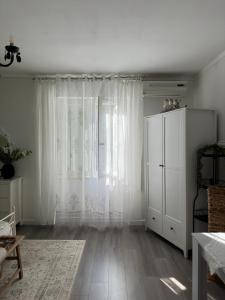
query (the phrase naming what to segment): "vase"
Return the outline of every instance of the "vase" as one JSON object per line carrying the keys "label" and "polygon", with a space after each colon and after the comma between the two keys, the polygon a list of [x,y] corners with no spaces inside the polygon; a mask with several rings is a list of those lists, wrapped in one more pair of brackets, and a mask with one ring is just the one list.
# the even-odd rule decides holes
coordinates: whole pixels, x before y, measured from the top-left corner
{"label": "vase", "polygon": [[8,179],[12,178],[15,174],[15,170],[13,165],[9,163],[6,164],[5,163],[1,169],[1,175],[4,179]]}

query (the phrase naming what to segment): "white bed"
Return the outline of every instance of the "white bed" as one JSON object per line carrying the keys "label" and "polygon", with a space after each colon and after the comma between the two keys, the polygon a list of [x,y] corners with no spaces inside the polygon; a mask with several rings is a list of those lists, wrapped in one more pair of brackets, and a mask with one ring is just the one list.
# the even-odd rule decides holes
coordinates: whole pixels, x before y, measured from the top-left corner
{"label": "white bed", "polygon": [[11,235],[16,235],[16,227],[15,212],[15,208],[10,214],[1,219],[0,220],[0,236]]}
{"label": "white bed", "polygon": [[[16,228],[15,213],[15,209],[14,211],[0,220],[0,237],[3,236],[16,235]],[[5,259],[6,255],[6,249],[0,247],[0,263]]]}

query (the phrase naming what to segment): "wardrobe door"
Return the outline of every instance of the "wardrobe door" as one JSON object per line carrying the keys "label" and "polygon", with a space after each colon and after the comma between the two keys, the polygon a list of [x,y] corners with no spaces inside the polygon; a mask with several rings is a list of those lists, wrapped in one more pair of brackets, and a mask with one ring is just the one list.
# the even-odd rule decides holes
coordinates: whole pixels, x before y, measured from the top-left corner
{"label": "wardrobe door", "polygon": [[157,115],[149,118],[147,127],[148,149],[148,171],[149,169],[148,176],[148,226],[154,231],[160,234],[162,233],[162,181],[163,180],[162,171],[163,146],[162,127],[163,129],[162,122],[162,115]]}
{"label": "wardrobe door", "polygon": [[183,178],[184,172],[184,144],[185,139],[184,120],[184,116],[181,111],[175,111],[168,113],[164,114],[163,118],[164,130],[164,203],[164,224],[163,229],[165,237],[175,244],[179,246],[182,239],[182,228],[183,214],[186,212],[182,212],[183,208],[183,204],[186,200],[185,199],[185,191]]}

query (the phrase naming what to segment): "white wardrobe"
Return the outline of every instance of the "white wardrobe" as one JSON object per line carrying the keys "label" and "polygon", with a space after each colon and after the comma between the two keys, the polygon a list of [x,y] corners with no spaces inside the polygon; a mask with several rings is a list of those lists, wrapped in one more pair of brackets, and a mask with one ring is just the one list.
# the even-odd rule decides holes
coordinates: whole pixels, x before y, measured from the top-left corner
{"label": "white wardrobe", "polygon": [[210,110],[199,110],[184,108],[151,116],[145,118],[145,145],[144,149],[145,163],[145,197],[147,208],[146,223],[146,227],[160,235],[178,247],[183,250],[185,258],[188,254],[188,251],[191,247],[192,217],[192,206],[193,200],[196,190],[196,153],[197,149],[208,144],[212,144],[216,142],[216,115],[214,111]]}

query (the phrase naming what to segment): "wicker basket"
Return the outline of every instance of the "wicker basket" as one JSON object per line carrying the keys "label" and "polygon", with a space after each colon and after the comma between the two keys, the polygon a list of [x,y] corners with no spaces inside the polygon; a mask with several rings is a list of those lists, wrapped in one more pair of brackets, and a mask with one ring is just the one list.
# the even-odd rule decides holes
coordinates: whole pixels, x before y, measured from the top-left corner
{"label": "wicker basket", "polygon": [[211,232],[225,232],[225,187],[214,186],[210,186],[208,189],[208,231]]}
{"label": "wicker basket", "polygon": [[[211,232],[225,232],[225,187],[213,186],[212,186],[208,188],[208,231]],[[213,274],[215,275],[208,275],[208,279],[217,283],[224,285],[224,284],[217,275]]]}

